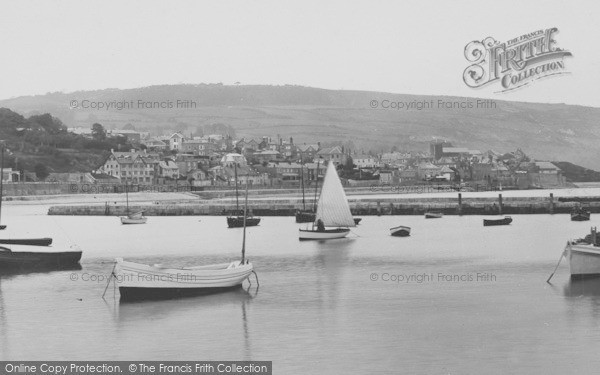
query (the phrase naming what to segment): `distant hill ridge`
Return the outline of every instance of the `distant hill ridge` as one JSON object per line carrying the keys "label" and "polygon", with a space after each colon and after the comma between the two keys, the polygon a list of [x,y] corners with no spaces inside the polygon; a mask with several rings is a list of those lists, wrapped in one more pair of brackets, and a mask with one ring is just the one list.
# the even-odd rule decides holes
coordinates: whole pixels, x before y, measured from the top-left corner
{"label": "distant hill ridge", "polygon": [[[437,107],[437,102],[476,102],[476,98],[398,94],[362,91],[330,90],[290,85],[278,86],[254,85],[187,84],[153,86],[134,89],[111,89],[21,97],[0,101],[0,107],[6,107],[25,115],[48,113],[59,118],[68,126],[90,127],[94,122],[99,122],[108,128],[121,128],[130,122],[137,129],[158,133],[178,130],[188,134],[205,125],[218,124],[232,125],[238,137],[282,136],[286,138],[293,137],[295,142],[338,142],[358,151],[381,151],[396,146],[400,149],[413,150],[427,150],[429,142],[434,139],[445,139],[456,145],[473,149],[507,151],[520,148],[536,159],[565,160],[593,169],[600,169],[600,109],[574,105],[530,103],[494,100],[495,108],[446,109]],[[84,101],[144,101],[155,102],[185,100],[195,102],[195,108],[175,108],[157,109],[129,108],[121,110],[69,109],[71,100]],[[381,107],[385,99],[389,105],[393,102],[433,102],[433,108],[402,110]],[[372,108],[372,101],[376,102],[376,108]]]}

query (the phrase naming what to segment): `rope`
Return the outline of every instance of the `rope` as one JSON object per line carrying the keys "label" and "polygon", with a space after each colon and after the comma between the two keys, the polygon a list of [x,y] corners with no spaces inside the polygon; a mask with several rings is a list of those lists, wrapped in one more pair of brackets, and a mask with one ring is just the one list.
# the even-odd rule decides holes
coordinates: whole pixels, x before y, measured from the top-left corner
{"label": "rope", "polygon": [[260,285],[257,274],[253,269],[252,272],[255,276],[257,284],[257,287],[261,286]]}
{"label": "rope", "polygon": [[358,234],[351,230],[350,231],[351,233],[358,237],[363,237],[359,235]]}

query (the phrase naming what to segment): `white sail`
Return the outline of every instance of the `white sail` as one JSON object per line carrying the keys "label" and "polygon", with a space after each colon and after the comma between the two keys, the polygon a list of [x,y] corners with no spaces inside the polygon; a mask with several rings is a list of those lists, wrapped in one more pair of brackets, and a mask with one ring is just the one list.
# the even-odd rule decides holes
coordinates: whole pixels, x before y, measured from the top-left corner
{"label": "white sail", "polygon": [[326,173],[318,203],[316,215],[316,220],[321,219],[326,227],[354,227],[355,223],[342,185],[335,168],[334,163],[330,160]]}

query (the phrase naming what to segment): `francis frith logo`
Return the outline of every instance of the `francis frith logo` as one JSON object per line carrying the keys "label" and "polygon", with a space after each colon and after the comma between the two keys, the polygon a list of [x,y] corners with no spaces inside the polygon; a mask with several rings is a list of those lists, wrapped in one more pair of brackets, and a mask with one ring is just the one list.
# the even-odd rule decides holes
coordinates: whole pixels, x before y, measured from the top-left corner
{"label": "francis frith logo", "polygon": [[559,29],[549,28],[544,30],[541,29],[501,43],[490,36],[480,41],[473,41],[466,45],[464,52],[466,59],[472,64],[466,68],[463,74],[463,79],[466,85],[473,88],[477,88],[497,81],[501,87],[500,92],[510,91],[527,85],[541,78],[566,74],[564,58],[573,55],[569,51],[559,48],[554,38]]}

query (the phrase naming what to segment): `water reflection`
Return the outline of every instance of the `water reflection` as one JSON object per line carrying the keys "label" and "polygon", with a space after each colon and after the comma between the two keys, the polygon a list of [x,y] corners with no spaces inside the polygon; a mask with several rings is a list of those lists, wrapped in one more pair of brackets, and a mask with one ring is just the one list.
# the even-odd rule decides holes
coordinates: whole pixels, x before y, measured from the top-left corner
{"label": "water reflection", "polygon": [[24,266],[17,268],[0,268],[0,279],[8,280],[16,276],[28,275],[33,274],[47,273],[67,271],[77,271],[82,270],[82,266],[79,264],[72,265],[59,267],[47,265],[33,266],[30,267]]}
{"label": "water reflection", "polygon": [[596,277],[594,278],[572,279],[564,286],[563,292],[566,297],[600,297],[600,277]]}

